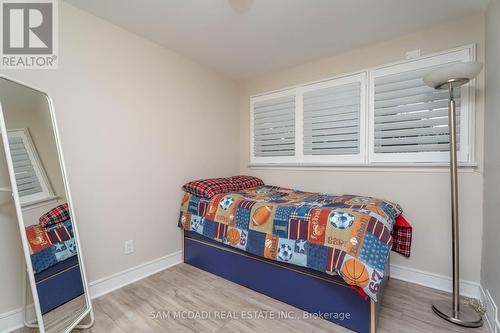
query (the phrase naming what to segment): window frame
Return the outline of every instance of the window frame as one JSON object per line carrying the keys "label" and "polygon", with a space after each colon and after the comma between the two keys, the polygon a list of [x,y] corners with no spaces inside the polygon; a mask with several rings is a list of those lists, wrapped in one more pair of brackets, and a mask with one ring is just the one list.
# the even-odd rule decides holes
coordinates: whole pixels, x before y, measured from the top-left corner
{"label": "window frame", "polygon": [[[369,164],[384,163],[393,164],[409,163],[417,165],[420,163],[449,163],[449,152],[421,152],[399,153],[374,153],[374,147],[375,128],[374,123],[375,114],[374,101],[375,103],[374,82],[376,77],[392,75],[442,64],[446,62],[461,61],[475,61],[473,46],[454,49],[448,50],[399,63],[382,66],[368,71],[369,80],[368,87],[369,104],[368,109],[369,120],[368,127],[368,158]],[[472,131],[471,126],[471,113],[473,113],[474,105],[472,104],[475,87],[475,79],[469,83],[460,87],[461,96],[460,109],[460,148],[457,152],[458,163],[466,163],[471,161],[471,135]],[[381,73],[376,76],[376,72]]]}
{"label": "window frame", "polygon": [[[250,165],[261,166],[301,166],[368,167],[387,166],[418,167],[441,166],[449,164],[449,152],[386,153],[374,153],[374,73],[380,73],[389,72],[395,68],[415,66],[420,63],[436,63],[437,59],[445,59],[451,55],[456,54],[461,55],[460,61],[476,61],[476,44],[470,44],[429,54],[413,59],[408,59],[365,69],[355,72],[297,85],[282,89],[250,96]],[[310,90],[326,88],[332,86],[345,84],[357,76],[364,77],[361,88],[360,121],[360,154],[352,155],[323,155],[303,156],[303,93]],[[254,157],[254,117],[253,106],[255,102],[278,97],[289,96],[295,94],[295,154],[292,156]],[[476,79],[472,79],[468,84],[461,87],[460,149],[458,153],[459,166],[475,166],[475,121],[476,105],[475,101],[476,87]]]}
{"label": "window frame", "polygon": [[16,129],[8,129],[7,134],[8,138],[13,137],[20,137],[22,140],[31,163],[35,172],[37,178],[42,189],[42,192],[32,194],[25,196],[19,196],[20,203],[22,208],[26,209],[34,206],[43,203],[57,199],[48,178],[29,131],[28,128],[20,128]]}
{"label": "window frame", "polygon": [[[286,163],[295,162],[296,160],[298,146],[297,127],[297,103],[298,88],[291,88],[263,95],[250,98],[250,155],[252,163],[262,163],[266,164],[271,163]],[[254,152],[255,150],[254,144],[255,140],[254,125],[254,104],[259,102],[282,97],[287,97],[290,96],[294,96],[295,100],[295,135],[294,156],[255,156]]]}
{"label": "window frame", "polygon": [[[367,108],[367,96],[366,92],[367,82],[367,77],[365,72],[356,73],[334,78],[320,82],[306,85],[300,88],[300,95],[301,100],[299,104],[299,112],[298,117],[300,121],[298,136],[301,139],[300,162],[311,163],[332,163],[339,164],[343,163],[360,164],[364,163],[366,159],[366,124],[367,116],[366,112]],[[331,155],[303,155],[303,145],[304,140],[303,131],[304,116],[303,118],[303,93],[327,88],[351,84],[353,83],[360,83],[360,99],[359,122],[359,154]]]}

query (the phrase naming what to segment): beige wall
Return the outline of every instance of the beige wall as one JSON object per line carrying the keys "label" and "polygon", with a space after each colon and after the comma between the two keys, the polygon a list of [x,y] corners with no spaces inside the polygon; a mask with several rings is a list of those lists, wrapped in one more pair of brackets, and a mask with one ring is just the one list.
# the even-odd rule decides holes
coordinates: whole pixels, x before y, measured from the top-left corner
{"label": "beige wall", "polygon": [[[253,94],[274,90],[305,82],[318,80],[383,64],[403,60],[406,51],[418,49],[425,54],[477,42],[477,55],[479,60],[484,60],[484,15],[478,15],[464,18],[396,39],[358,49],[352,51],[260,77],[245,84],[240,101],[240,172],[261,176],[267,183],[315,191],[360,194],[385,198],[399,202],[404,209],[406,217],[414,224],[414,240],[411,259],[406,259],[393,253],[390,263],[440,275],[451,276],[451,249],[449,191],[449,176],[445,169],[430,169],[412,170],[395,168],[382,170],[365,169],[356,171],[336,169],[325,170],[248,168],[249,160],[249,97]],[[478,87],[476,111],[476,155],[480,167],[476,170],[462,170],[459,175],[460,189],[461,239],[462,279],[479,282],[482,226],[482,179],[483,103],[484,77],[482,73],[478,79]]]}
{"label": "beige wall", "polygon": [[[45,90],[54,100],[79,227],[89,280],[94,280],[180,250],[180,234],[176,226],[181,184],[191,178],[223,176],[240,172],[261,176],[266,182],[303,189],[339,193],[356,193],[388,198],[400,203],[415,227],[413,253],[409,260],[393,254],[392,263],[437,274],[450,275],[450,245],[448,191],[448,175],[445,169],[405,170],[398,169],[347,171],[338,169],[318,170],[249,169],[249,119],[248,100],[250,95],[403,59],[406,51],[420,48],[423,54],[472,43],[478,43],[478,60],[484,60],[484,17],[478,16],[470,17],[403,37],[267,75],[245,83],[239,89],[235,83],[185,58],[63,3],[60,13],[60,69],[53,71],[9,71],[3,73]],[[483,100],[484,76],[479,76],[476,112],[476,153],[480,168],[460,172],[462,243],[462,278],[478,282],[480,269],[482,222]],[[2,241],[0,283],[3,287],[0,299],[0,314],[20,306],[22,258],[13,204],[2,200],[0,207],[0,235]],[[130,256],[123,255],[123,241],[135,239],[136,253]],[[0,161],[0,187],[8,180],[4,164]],[[205,145],[208,139],[215,144]]]}
{"label": "beige wall", "polygon": [[[226,176],[238,173],[238,111],[238,91],[235,83],[196,63],[62,2],[60,12],[60,65],[58,70],[6,71],[2,73],[44,90],[53,98],[61,136],[89,280],[92,281],[180,250],[181,242],[177,219],[182,184],[189,179],[200,177]],[[0,203],[0,236],[2,244],[0,278],[0,314],[21,306],[22,258],[16,219],[11,201]],[[124,240],[135,239],[135,255],[123,255]],[[8,179],[2,156],[0,163],[0,186],[6,185]],[[206,145],[207,140],[215,144]]]}
{"label": "beige wall", "polygon": [[500,261],[498,257],[500,250],[500,244],[498,238],[500,234],[500,222],[498,210],[500,206],[500,153],[499,148],[500,134],[499,130],[500,124],[500,0],[492,0],[488,8],[486,16],[486,58],[485,69],[486,73],[485,110],[485,137],[484,186],[484,220],[481,282],[484,289],[489,291],[496,304],[500,307]]}

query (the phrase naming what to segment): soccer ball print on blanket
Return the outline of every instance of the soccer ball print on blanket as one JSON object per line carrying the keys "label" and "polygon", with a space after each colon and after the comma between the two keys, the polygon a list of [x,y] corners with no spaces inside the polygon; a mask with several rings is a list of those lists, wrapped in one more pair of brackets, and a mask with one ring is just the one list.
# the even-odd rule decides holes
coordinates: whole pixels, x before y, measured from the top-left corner
{"label": "soccer ball print on blanket", "polygon": [[329,217],[329,222],[335,227],[339,229],[345,229],[351,227],[354,222],[354,217],[352,214],[340,212],[332,212]]}
{"label": "soccer ball print on blanket", "polygon": [[350,195],[336,196],[309,192],[305,192],[270,186],[259,186],[241,191],[214,195],[211,199],[188,194],[183,197],[179,224],[184,228],[225,244],[268,259],[309,268],[330,274],[338,274],[349,284],[360,288],[373,299],[377,300],[379,285],[383,279],[385,266],[392,244],[391,233],[395,218],[401,214],[399,205],[380,199]]}

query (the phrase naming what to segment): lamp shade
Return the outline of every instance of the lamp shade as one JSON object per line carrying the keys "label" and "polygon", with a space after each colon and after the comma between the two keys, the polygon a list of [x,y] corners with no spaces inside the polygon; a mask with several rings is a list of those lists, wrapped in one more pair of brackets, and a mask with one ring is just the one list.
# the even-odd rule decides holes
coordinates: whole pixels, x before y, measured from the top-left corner
{"label": "lamp shade", "polygon": [[429,86],[437,89],[441,88],[446,85],[450,82],[454,82],[453,86],[458,86],[466,83],[470,80],[474,78],[481,72],[483,65],[481,62],[461,62],[457,63],[454,63],[437,69],[429,73],[423,77],[424,82]]}

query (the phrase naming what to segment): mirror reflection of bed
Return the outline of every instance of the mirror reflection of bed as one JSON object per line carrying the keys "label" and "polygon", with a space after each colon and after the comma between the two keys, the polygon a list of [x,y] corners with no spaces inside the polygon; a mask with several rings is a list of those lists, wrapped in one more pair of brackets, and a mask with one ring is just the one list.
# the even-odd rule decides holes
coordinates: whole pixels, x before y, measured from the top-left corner
{"label": "mirror reflection of bed", "polygon": [[51,117],[48,100],[45,94],[5,79],[0,79],[0,97],[7,133],[23,223],[34,275],[34,281],[46,332],[62,332],[86,311],[89,307],[82,278],[70,211]]}

